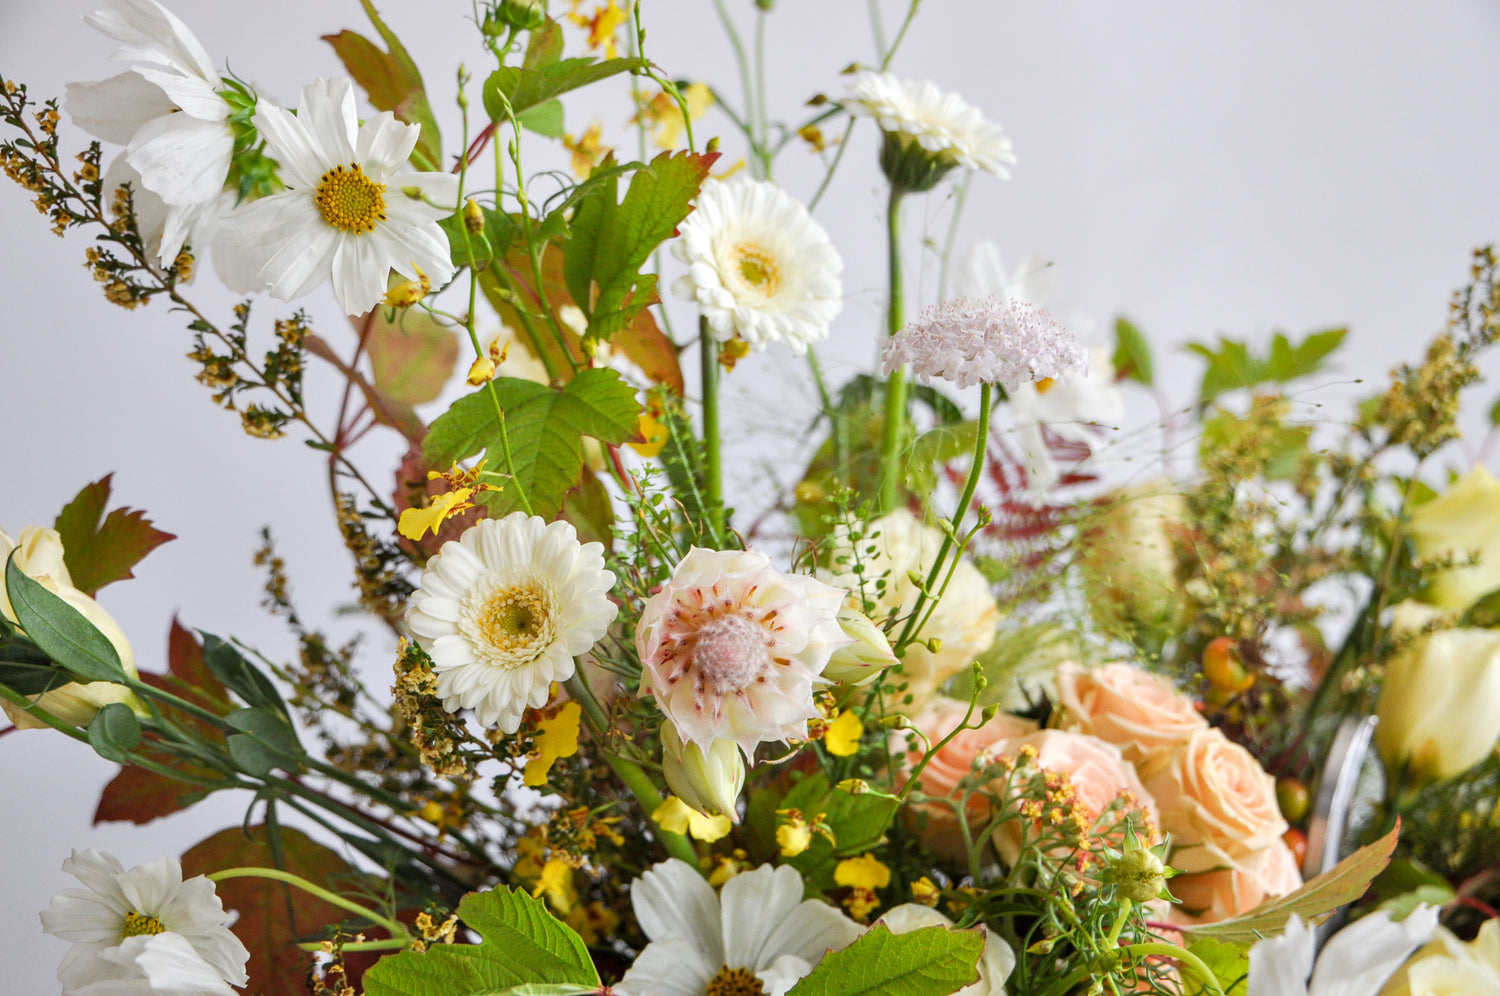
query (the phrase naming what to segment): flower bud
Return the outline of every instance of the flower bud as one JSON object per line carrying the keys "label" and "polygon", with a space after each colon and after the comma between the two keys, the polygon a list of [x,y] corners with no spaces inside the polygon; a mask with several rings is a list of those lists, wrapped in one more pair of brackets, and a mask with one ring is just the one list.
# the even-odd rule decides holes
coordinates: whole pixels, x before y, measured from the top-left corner
{"label": "flower bud", "polygon": [[484,231],[485,221],[482,207],[475,200],[469,199],[463,207],[463,221],[466,231],[471,235],[478,235]]}
{"label": "flower bud", "polygon": [[834,652],[822,674],[829,679],[859,685],[871,680],[888,667],[895,665],[897,661],[888,639],[882,630],[863,613],[846,602],[839,612],[838,621],[850,643]]}
{"label": "flower bud", "polygon": [[1144,903],[1160,898],[1165,885],[1167,870],[1161,858],[1149,848],[1136,842],[1127,845],[1120,857],[1111,864],[1102,878],[1117,885],[1120,895],[1136,903]]}
{"label": "flower bud", "polygon": [[[1486,758],[1500,739],[1500,631],[1480,629],[1451,629],[1413,637],[1388,661],[1377,707],[1376,745],[1393,772],[1404,765],[1407,778],[1416,784],[1455,777]],[[1414,602],[1404,602],[1395,607],[1391,630],[1398,636],[1416,631],[1442,613]]]}
{"label": "flower bud", "polygon": [[683,743],[673,724],[669,721],[662,725],[663,771],[668,787],[689,806],[706,815],[723,815],[738,823],[737,800],[743,788],[746,772],[740,750],[733,740],[715,740],[707,752],[694,743]]}
{"label": "flower bud", "polygon": [[479,387],[493,379],[496,371],[495,363],[485,355],[477,358],[471,366],[467,376],[467,383],[471,386]]}

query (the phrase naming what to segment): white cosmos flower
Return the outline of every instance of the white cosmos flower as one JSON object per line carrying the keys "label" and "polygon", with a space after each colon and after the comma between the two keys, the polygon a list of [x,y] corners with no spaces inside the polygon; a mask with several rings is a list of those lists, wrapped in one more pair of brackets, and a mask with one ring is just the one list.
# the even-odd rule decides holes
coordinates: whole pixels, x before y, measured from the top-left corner
{"label": "white cosmos flower", "polygon": [[844,633],[838,618],[845,592],[808,576],[783,574],[773,569],[769,556],[751,551],[716,551],[695,547],[677,564],[670,579],[645,604],[636,634],[636,648],[643,667],[642,693],[654,695],[662,712],[675,726],[681,740],[711,751],[715,740],[734,740],[750,761],[759,742],[806,737],[808,721],[819,714],[813,700],[813,686],[830,683],[822,674],[835,650],[854,641]]}
{"label": "white cosmos flower", "polygon": [[122,44],[113,57],[136,64],[131,70],[99,82],[68,84],[65,106],[75,123],[100,139],[126,146],[123,159],[139,177],[139,186],[155,195],[165,205],[159,241],[152,241],[163,264],[170,265],[201,221],[203,212],[220,200],[233,159],[234,137],[229,121],[231,108],[219,92],[224,85],[202,45],[177,17],[154,0],[104,0],[106,8],[86,16],[85,22]]}
{"label": "white cosmos flower", "polygon": [[1439,911],[1434,907],[1421,906],[1400,923],[1392,923],[1388,910],[1373,913],[1334,934],[1315,959],[1315,930],[1293,914],[1283,934],[1258,941],[1250,950],[1247,996],[1374,996],[1414,950],[1433,934]]}
{"label": "white cosmos flower", "polygon": [[419,269],[437,286],[447,282],[453,273],[448,240],[436,222],[455,211],[460,179],[446,172],[420,172],[409,168],[408,158],[419,137],[419,126],[400,123],[387,111],[359,123],[351,80],[320,80],[303,88],[297,115],[262,103],[253,120],[280,168],[279,175],[287,189],[244,206],[230,220],[241,243],[266,250],[268,257],[258,276],[273,296],[286,301],[301,297],[331,277],[335,293],[347,314],[361,314],[373,308],[385,294],[391,269],[409,279],[420,279]]}
{"label": "white cosmos flower", "polygon": [[804,884],[800,874],[791,866],[764,866],[732,877],[717,896],[702,875],[684,861],[672,859],[654,866],[631,885],[631,901],[639,923],[650,941],[614,990],[622,996],[722,996],[746,994],[781,996],[809,972],[827,952],[844,948],[860,936],[864,929],[838,910],[819,900],[803,900]]}
{"label": "white cosmos flower", "polygon": [[472,708],[481,724],[516,733],[525,709],[546,704],[552,681],[565,681],[574,674],[576,657],[587,652],[604,635],[618,610],[607,596],[616,576],[605,568],[601,543],[579,544],[575,528],[564,520],[547,523],[539,517],[516,511],[503,519],[485,519],[465,531],[457,541],[447,542],[427,564],[418,590],[413,594],[405,617],[408,627],[433,660],[438,693],[446,709]]}
{"label": "white cosmos flower", "polygon": [[1003,179],[1010,175],[1006,167],[1016,162],[1011,143],[998,126],[956,94],[944,92],[930,81],[913,81],[888,74],[865,71],[850,77],[843,105],[852,114],[874,118],[884,132],[916,145],[948,166],[956,165],[991,173]]}
{"label": "white cosmos flower", "polygon": [[64,890],[54,895],[49,908],[40,914],[45,931],[74,943],[57,970],[64,996],[128,996],[152,993],[232,993],[223,983],[244,986],[248,980],[244,968],[249,956],[244,946],[224,924],[227,916],[210,880],[200,875],[183,882],[179,860],[168,857],[126,871],[114,856],[90,849],[74,852],[61,868],[79,879],[86,888]]}
{"label": "white cosmos flower", "polygon": [[783,342],[801,356],[810,343],[825,339],[842,306],[840,275],[843,264],[827,235],[802,206],[774,184],[741,177],[725,182],[710,180],[703,185],[695,209],[679,227],[680,236],[670,246],[675,257],[689,265],[689,273],[673,283],[674,292],[683,299],[696,301],[716,338],[725,342],[738,335],[754,350],[763,350],[772,342]]}

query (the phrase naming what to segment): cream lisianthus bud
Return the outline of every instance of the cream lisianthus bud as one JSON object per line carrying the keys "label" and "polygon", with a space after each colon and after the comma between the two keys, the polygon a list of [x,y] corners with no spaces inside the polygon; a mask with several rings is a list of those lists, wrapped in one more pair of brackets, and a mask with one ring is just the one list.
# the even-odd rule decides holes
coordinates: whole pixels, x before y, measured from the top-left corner
{"label": "cream lisianthus bud", "polygon": [[[1408,778],[1418,783],[1455,777],[1486,758],[1500,739],[1500,630],[1452,629],[1414,637],[1388,662],[1377,707],[1379,721],[1375,735],[1377,745],[1392,770],[1405,764]],[[1397,635],[1409,634],[1439,615],[1439,611],[1410,601],[1395,606],[1392,628]]]}
{"label": "cream lisianthus bud", "polygon": [[1177,559],[1173,533],[1181,529],[1185,514],[1184,499],[1164,482],[1154,482],[1119,490],[1104,499],[1102,509],[1081,532],[1080,562],[1084,572],[1090,608],[1096,622],[1109,631],[1139,631],[1165,639],[1175,629],[1184,607],[1182,588],[1177,579]]}
{"label": "cream lisianthus bud", "polygon": [[833,680],[859,685],[871,680],[886,668],[897,664],[897,659],[884,632],[860,610],[847,603],[839,610],[838,621],[845,635],[854,642],[835,651],[824,671],[824,676]]}
{"label": "cream lisianthus bud", "polygon": [[737,824],[739,819],[736,803],[743,788],[746,772],[738,745],[733,740],[715,740],[706,752],[694,743],[683,743],[669,720],[662,725],[663,771],[668,787],[690,807],[706,815],[724,815]]}
{"label": "cream lisianthus bud", "polygon": [[[15,542],[0,529],[0,569],[15,551],[15,563],[22,572],[61,598],[104,635],[114,647],[127,674],[136,678],[137,671],[130,646],[124,632],[111,616],[91,597],[74,587],[64,560],[62,540],[57,530],[27,526]],[[85,684],[71,683],[44,693],[35,702],[64,721],[79,726],[86,726],[103,706],[120,701],[143,713],[144,708],[132,692],[124,686],[102,681]],[[43,728],[47,725],[8,701],[0,701],[0,706],[18,729]],[[19,624],[2,580],[0,581],[0,611],[12,624]]]}
{"label": "cream lisianthus bud", "polygon": [[1411,514],[1406,529],[1419,560],[1430,561],[1446,558],[1458,566],[1440,568],[1431,579],[1424,599],[1447,611],[1462,612],[1490,592],[1500,588],[1500,484],[1483,465],[1477,466],[1453,483],[1443,494],[1417,507]]}

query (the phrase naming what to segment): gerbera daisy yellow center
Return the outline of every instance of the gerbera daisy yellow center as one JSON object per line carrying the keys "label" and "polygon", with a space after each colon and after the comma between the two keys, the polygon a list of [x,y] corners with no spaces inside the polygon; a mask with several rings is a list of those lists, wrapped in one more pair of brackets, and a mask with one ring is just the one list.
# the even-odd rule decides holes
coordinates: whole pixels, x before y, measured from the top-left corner
{"label": "gerbera daisy yellow center", "polygon": [[780,274],[775,258],[761,247],[752,243],[737,245],[732,254],[740,280],[749,288],[767,297],[773,296],[778,290],[780,283]]}
{"label": "gerbera daisy yellow center", "polygon": [[705,996],[764,996],[765,991],[761,983],[752,972],[744,968],[731,968],[725,964],[708,983],[705,990]]}
{"label": "gerbera daisy yellow center", "polygon": [[738,692],[752,683],[769,660],[764,629],[754,622],[739,615],[723,615],[710,620],[699,629],[692,653],[692,662],[704,678],[713,683],[720,692]]}
{"label": "gerbera daisy yellow center", "polygon": [[122,937],[160,934],[164,932],[165,928],[157,917],[130,911],[125,916]]}
{"label": "gerbera daisy yellow center", "polygon": [[372,232],[377,222],[386,220],[385,185],[375,181],[363,173],[360,164],[351,164],[347,167],[341,164],[323,174],[316,190],[315,199],[320,214],[330,226],[358,236]]}
{"label": "gerbera daisy yellow center", "polygon": [[556,608],[554,598],[546,586],[533,583],[494,586],[486,592],[477,592],[464,612],[460,627],[475,649],[476,655],[487,663],[506,668],[516,668],[529,664],[542,654],[556,637]]}

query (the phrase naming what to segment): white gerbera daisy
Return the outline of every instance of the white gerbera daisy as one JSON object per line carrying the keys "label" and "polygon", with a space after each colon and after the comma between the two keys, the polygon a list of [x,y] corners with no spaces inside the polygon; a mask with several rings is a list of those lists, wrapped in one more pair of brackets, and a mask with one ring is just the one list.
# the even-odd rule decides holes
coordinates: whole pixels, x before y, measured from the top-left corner
{"label": "white gerbera daisy", "polygon": [[935,377],[945,379],[964,389],[980,382],[998,384],[1008,391],[1022,383],[1087,373],[1087,353],[1074,336],[1044,313],[1021,301],[1003,302],[997,297],[976,300],[961,298],[934,306],[887,341],[883,351],[882,370],[886,374],[909,362],[915,374],[926,383]]}
{"label": "white gerbera daisy", "polygon": [[484,519],[444,546],[428,563],[407,610],[406,622],[419,643],[432,657],[438,680],[437,692],[447,709],[472,708],[481,724],[516,733],[525,709],[546,705],[552,681],[564,681],[574,675],[576,657],[585,653],[604,635],[618,610],[607,596],[616,576],[605,568],[601,543],[580,544],[573,525],[516,512],[502,519]]}
{"label": "white gerbera daisy", "polygon": [[732,877],[717,896],[700,873],[682,860],[670,859],[645,872],[631,887],[631,901],[639,922],[650,941],[614,990],[624,996],[781,996],[808,974],[826,952],[842,949],[858,938],[864,929],[834,908],[818,900],[805,900],[802,876],[791,866],[764,866]]}
{"label": "white gerbera daisy", "polygon": [[435,286],[448,282],[453,273],[448,240],[436,222],[455,211],[460,178],[444,172],[420,172],[409,168],[408,158],[419,137],[420,127],[401,123],[385,111],[359,124],[351,80],[321,80],[304,87],[297,116],[263,103],[252,120],[280,167],[279,176],[288,189],[248,204],[230,219],[242,244],[266,249],[269,257],[258,274],[270,293],[283,301],[302,297],[331,277],[335,293],[347,314],[361,314],[373,308],[385,294],[390,270],[417,281],[424,272]]}
{"label": "white gerbera daisy", "polygon": [[[874,118],[887,137],[881,163],[894,183],[904,179],[909,190],[929,189],[946,171],[957,166],[991,173],[1003,179],[1010,177],[1006,167],[1016,162],[1011,142],[996,125],[956,94],[943,92],[932,81],[913,81],[887,74],[866,71],[850,77],[843,105],[851,114]],[[910,159],[898,173],[895,169],[900,159]]]}
{"label": "white gerbera daisy", "polygon": [[156,991],[176,993],[231,992],[223,982],[243,987],[248,980],[244,968],[249,956],[244,946],[224,924],[227,916],[211,882],[201,875],[183,882],[180,863],[170,856],[126,871],[114,856],[91,849],[74,852],[61,868],[79,879],[86,888],[64,890],[54,895],[49,908],[40,914],[45,931],[74,943],[57,970],[64,996],[132,993],[143,978],[147,985],[140,993]]}
{"label": "white gerbera daisy", "polygon": [[813,701],[813,685],[830,683],[821,676],[835,650],[851,643],[837,619],[845,592],[807,576],[782,574],[773,568],[769,556],[751,551],[716,551],[694,547],[677,565],[670,579],[645,604],[636,634],[637,653],[644,669],[641,693],[653,695],[683,740],[710,751],[715,740],[734,740],[751,762],[758,743],[807,736],[807,722],[819,714]]}
{"label": "white gerbera daisy", "polygon": [[141,186],[165,203],[163,229],[155,246],[161,263],[171,265],[207,207],[218,203],[233,161],[234,135],[230,122],[231,108],[220,92],[225,86],[200,42],[178,18],[154,0],[105,0],[105,9],[85,16],[85,22],[122,44],[113,57],[142,65],[100,82],[68,84],[65,105],[75,123],[100,139],[127,146],[123,159],[139,176]]}
{"label": "white gerbera daisy", "polygon": [[825,232],[802,206],[774,184],[741,177],[727,182],[709,181],[702,186],[695,211],[679,226],[680,237],[672,243],[673,256],[689,265],[689,273],[673,283],[674,292],[683,299],[696,301],[716,338],[726,342],[737,335],[758,352],[774,342],[784,342],[798,355],[804,354],[809,344],[827,338],[830,326],[841,310],[841,260]]}

